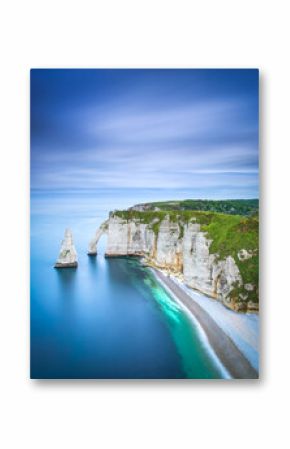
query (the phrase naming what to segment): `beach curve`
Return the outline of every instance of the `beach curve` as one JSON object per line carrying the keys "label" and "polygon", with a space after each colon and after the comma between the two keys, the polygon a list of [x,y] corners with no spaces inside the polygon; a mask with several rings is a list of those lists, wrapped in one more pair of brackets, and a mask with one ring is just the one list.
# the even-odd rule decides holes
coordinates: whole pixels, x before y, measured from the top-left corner
{"label": "beach curve", "polygon": [[159,281],[165,285],[168,289],[199,323],[206,335],[210,345],[221,363],[234,379],[258,379],[258,374],[257,372],[229,336],[222,330],[211,316],[190,296],[169,277],[165,275],[160,271],[152,267],[152,270]]}

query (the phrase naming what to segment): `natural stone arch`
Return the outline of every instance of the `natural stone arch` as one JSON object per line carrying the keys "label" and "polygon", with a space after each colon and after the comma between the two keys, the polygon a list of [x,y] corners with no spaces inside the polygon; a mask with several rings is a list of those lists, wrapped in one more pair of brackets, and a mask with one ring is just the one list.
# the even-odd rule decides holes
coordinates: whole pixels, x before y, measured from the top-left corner
{"label": "natural stone arch", "polygon": [[97,246],[100,239],[102,235],[107,234],[108,228],[108,220],[105,221],[105,222],[101,224],[99,228],[97,230],[95,235],[91,241],[90,240],[88,251],[88,255],[92,256],[97,255]]}

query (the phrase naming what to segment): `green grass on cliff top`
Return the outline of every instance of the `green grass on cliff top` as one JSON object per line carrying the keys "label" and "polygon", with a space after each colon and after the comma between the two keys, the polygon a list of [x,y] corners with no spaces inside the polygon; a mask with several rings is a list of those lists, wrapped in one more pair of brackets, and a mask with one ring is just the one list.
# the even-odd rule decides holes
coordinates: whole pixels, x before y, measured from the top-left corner
{"label": "green grass on cliff top", "polygon": [[190,199],[185,200],[174,200],[161,202],[143,203],[144,210],[154,210],[157,208],[161,210],[186,210],[203,211],[223,213],[234,215],[244,215],[248,216],[257,215],[259,208],[259,199],[246,199],[224,200],[212,200]]}
{"label": "green grass on cliff top", "polygon": [[[219,214],[217,214],[213,218],[210,223],[201,226],[201,230],[207,232],[208,236],[212,241],[210,248],[210,253],[217,253],[221,259],[231,255],[234,259],[240,270],[244,283],[251,283],[258,287],[259,267],[259,257],[258,253],[259,245],[259,222],[258,217],[249,217]],[[238,251],[242,249],[255,251],[255,255],[251,258],[243,261],[240,261],[237,255]],[[253,297],[253,300],[258,299]]]}
{"label": "green grass on cliff top", "polygon": [[[220,259],[223,259],[230,255],[233,257],[240,270],[244,283],[251,283],[258,287],[259,258],[258,260],[259,236],[259,221],[258,216],[253,216],[231,215],[214,212],[194,211],[190,210],[166,211],[141,211],[129,210],[125,211],[115,211],[113,214],[125,220],[136,220],[142,223],[148,223],[157,236],[161,221],[168,215],[171,221],[180,225],[180,239],[183,235],[183,231],[184,225],[190,222],[195,222],[201,224],[201,230],[207,233],[208,238],[212,241],[210,247],[210,253],[217,254]],[[241,262],[236,254],[242,249],[255,251],[255,255],[251,258]],[[257,301],[256,294],[251,300]]]}

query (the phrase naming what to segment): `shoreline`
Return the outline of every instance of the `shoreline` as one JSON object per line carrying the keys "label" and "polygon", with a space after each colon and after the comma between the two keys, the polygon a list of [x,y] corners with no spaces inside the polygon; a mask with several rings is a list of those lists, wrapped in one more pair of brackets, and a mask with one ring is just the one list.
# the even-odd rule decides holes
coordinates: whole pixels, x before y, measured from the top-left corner
{"label": "shoreline", "polygon": [[156,277],[171,293],[187,310],[190,314],[199,324],[207,337],[210,347],[226,371],[230,374],[233,379],[258,379],[259,377],[258,373],[253,367],[245,356],[233,341],[216,322],[205,309],[200,306],[197,302],[170,278],[165,275],[159,270],[153,267],[150,267]]}

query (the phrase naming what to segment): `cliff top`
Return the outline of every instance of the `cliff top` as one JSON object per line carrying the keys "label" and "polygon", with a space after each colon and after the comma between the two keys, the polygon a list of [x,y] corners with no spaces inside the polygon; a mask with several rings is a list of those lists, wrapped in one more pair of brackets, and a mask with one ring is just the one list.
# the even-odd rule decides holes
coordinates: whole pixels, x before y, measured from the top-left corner
{"label": "cliff top", "polygon": [[189,210],[215,212],[233,215],[245,215],[250,216],[258,214],[259,206],[259,199],[247,199],[225,200],[212,200],[190,199],[185,200],[176,200],[146,203],[138,204],[130,208],[130,210],[143,211],[174,210],[184,211]]}
{"label": "cliff top", "polygon": [[[228,256],[232,256],[239,268],[245,283],[258,285],[258,268],[259,258],[258,254],[259,244],[259,220],[257,215],[253,216],[234,215],[215,212],[184,210],[147,210],[141,211],[130,208],[130,210],[112,212],[110,217],[118,217],[126,221],[134,220],[140,223],[147,224],[157,236],[159,232],[160,223],[166,218],[179,225],[180,232],[179,237],[181,239],[184,233],[184,227],[190,223],[197,223],[201,225],[201,231],[206,233],[211,242],[209,250],[213,254],[222,259]],[[255,302],[258,300],[257,295],[253,293],[251,300]]]}

